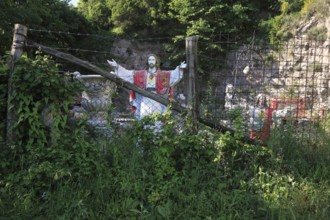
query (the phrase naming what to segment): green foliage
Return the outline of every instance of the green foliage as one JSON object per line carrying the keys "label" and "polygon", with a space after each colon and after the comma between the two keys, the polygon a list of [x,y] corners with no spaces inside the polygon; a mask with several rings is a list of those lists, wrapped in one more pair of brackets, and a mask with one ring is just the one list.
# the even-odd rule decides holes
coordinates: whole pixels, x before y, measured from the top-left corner
{"label": "green foliage", "polygon": [[9,68],[4,59],[0,59],[0,92],[1,90],[0,97],[0,121],[3,123],[0,123],[0,144],[2,144],[4,142],[5,138],[5,126],[6,126],[4,122],[6,121],[7,103],[7,90],[8,92],[7,83],[8,81],[7,76]]}
{"label": "green foliage", "polygon": [[[314,138],[310,136],[306,137],[299,135],[299,130],[295,124],[287,124],[286,126],[273,130],[270,146],[273,150],[273,156],[276,163],[275,169],[276,173],[272,174],[271,181],[279,181],[279,178],[284,178],[287,180],[280,180],[282,186],[277,189],[273,187],[264,191],[267,195],[269,191],[278,190],[286,196],[266,199],[271,203],[277,202],[281,208],[288,211],[283,212],[279,210],[275,211],[280,218],[303,218],[307,216],[311,219],[326,219],[325,213],[329,211],[326,204],[330,196],[328,190],[330,174],[328,166],[330,158],[329,155],[329,144],[324,144],[323,140],[328,139],[322,135],[325,130],[325,126],[317,132]],[[312,131],[317,128],[317,124],[308,128]]]}
{"label": "green foliage", "polygon": [[[170,33],[173,33],[173,25],[177,26],[175,22],[172,21],[167,14],[168,12],[168,8],[167,1],[159,1],[149,0],[139,1],[133,0],[129,1],[117,0],[101,0],[97,1],[84,1],[79,4],[78,10],[90,20],[97,21],[101,17],[104,24],[103,27],[106,27],[105,23],[110,27],[115,27],[110,31],[122,36],[130,36],[130,37],[151,35],[154,36],[169,36]],[[106,13],[97,13],[102,10]],[[97,11],[93,8],[98,8]]]}
{"label": "green foliage", "polygon": [[[196,1],[174,0],[169,3],[172,12],[172,16],[176,18],[179,22],[186,26],[186,36],[195,35],[199,35],[204,39],[208,39],[218,31],[220,30],[226,33],[232,33],[238,30],[243,31],[244,27],[243,26],[248,23],[252,24],[252,23],[248,15],[253,11],[258,10],[244,1],[240,1],[233,3],[229,1],[211,1],[208,5],[203,1]],[[223,16],[216,16],[221,14]],[[233,18],[236,17],[235,21]]]}
{"label": "green foliage", "polygon": [[[100,153],[98,146],[86,132],[86,128],[82,122],[76,123],[68,119],[70,107],[77,93],[82,90],[81,85],[71,79],[69,75],[59,74],[57,65],[50,57],[37,54],[34,60],[24,57],[16,62],[13,74],[13,95],[10,99],[10,110],[17,112],[17,121],[12,131],[16,136],[16,141],[10,146],[1,145],[0,188],[0,216],[9,219],[30,219],[46,217],[51,218],[55,216],[66,219],[80,219],[89,217],[88,210],[84,202],[93,203],[91,194],[98,193],[92,190],[102,180],[90,181],[108,175],[105,168],[106,162]],[[6,65],[4,62],[1,71],[1,75],[6,75]],[[8,82],[1,82],[1,89],[6,88],[3,84]],[[0,122],[2,129],[5,120]],[[0,118],[5,118],[3,111]],[[0,106],[6,106],[2,101]],[[6,90],[1,90],[4,95]],[[90,188],[84,188],[87,184]],[[74,188],[79,190],[75,192]]]}
{"label": "green foliage", "polygon": [[[70,77],[64,75],[59,78],[58,68],[54,61],[47,56],[42,56],[37,54],[36,58],[33,60],[25,57],[16,62],[13,74],[13,94],[10,100],[9,109],[17,108],[18,116],[18,120],[12,132],[16,132],[22,144],[25,144],[27,140],[32,146],[35,141],[39,143],[47,143],[47,135],[43,131],[45,127],[43,121],[50,125],[51,123],[51,128],[55,131],[66,126],[67,120],[67,116],[66,114],[69,110],[69,106],[74,100],[75,91],[79,91],[79,87],[75,83],[71,82]],[[59,117],[54,117],[53,115],[57,115]],[[35,140],[31,140],[33,136]]]}
{"label": "green foliage", "polygon": [[[199,132],[195,133],[188,120],[182,124],[181,120],[167,116],[158,116],[151,118],[145,118],[134,126],[132,131],[124,134],[125,144],[120,137],[112,143],[111,148],[116,154],[126,152],[127,156],[135,161],[116,160],[116,164],[126,164],[120,167],[122,173],[121,177],[125,187],[132,186],[128,181],[133,181],[135,187],[129,190],[128,198],[144,198],[134,200],[136,211],[145,218],[154,218],[161,217],[170,219],[181,218],[203,218],[214,219],[223,218],[246,219],[301,219],[307,216],[311,219],[326,219],[329,212],[329,208],[327,202],[330,196],[328,182],[330,177],[328,170],[329,154],[324,154],[324,148],[313,152],[309,144],[300,144],[295,136],[293,130],[281,128],[273,132],[273,137],[268,146],[250,145],[242,143],[240,139],[244,136],[244,132],[238,132],[233,137],[230,133],[218,134],[211,130],[201,127]],[[162,130],[155,134],[152,128],[154,122],[160,120],[166,122],[163,126]],[[239,110],[231,115],[238,129],[242,129]],[[128,142],[136,146],[132,148],[124,147]],[[135,178],[128,180],[127,175]]]}
{"label": "green foliage", "polygon": [[[119,128],[105,144],[106,150],[101,154],[98,147],[103,141],[88,138],[86,132],[82,132],[83,127],[75,127],[73,133],[64,132],[61,139],[49,147],[34,145],[35,149],[20,154],[16,162],[22,166],[5,165],[6,169],[10,168],[1,180],[0,213],[3,217],[22,218],[104,219],[144,219],[293,219],[303,219],[307,216],[311,219],[326,219],[329,213],[328,201],[330,197],[329,188],[329,156],[325,157],[320,151],[310,150],[306,152],[307,146],[299,144],[289,130],[280,129],[274,135],[268,146],[252,145],[240,142],[245,132],[238,132],[234,136],[228,133],[221,134],[201,125],[198,133],[190,118],[184,119],[178,116],[172,116],[169,112],[164,115],[157,115],[146,117],[127,128]],[[230,116],[236,125],[236,129],[242,129],[239,110]],[[2,164],[13,159],[7,156],[2,158]],[[155,132],[155,124],[162,122],[162,127]]]}
{"label": "green foliage", "polygon": [[[138,210],[144,218],[161,218],[169,219],[182,218],[186,219],[207,217],[212,220],[222,217],[229,218],[242,218],[230,210],[237,208],[244,218],[250,218],[254,215],[247,209],[242,209],[238,207],[250,207],[249,203],[253,198],[247,199],[244,190],[238,188],[241,176],[234,177],[227,173],[227,160],[221,152],[223,142],[219,141],[219,134],[206,128],[196,133],[189,120],[172,117],[168,114],[164,116],[147,117],[137,123],[129,132],[124,134],[125,144],[120,137],[111,144],[113,158],[111,160],[116,172],[122,173],[122,175],[115,174],[117,181],[124,183],[125,191],[116,192],[115,195],[124,194],[129,198],[136,198]],[[127,152],[126,156],[133,159],[128,161],[115,159],[119,152]],[[155,121],[164,121],[162,129],[155,133],[153,128]],[[136,143],[135,147],[126,147],[128,143]],[[127,176],[135,177],[127,181]],[[225,150],[232,151],[229,146]],[[226,182],[227,177],[232,181]],[[226,135],[228,142],[230,137]],[[128,184],[132,181],[136,184]],[[231,155],[235,154],[227,152]]]}
{"label": "green foliage", "polygon": [[215,42],[223,42],[224,40],[220,33],[231,34],[231,39],[224,39],[229,41],[244,40],[249,40],[253,34],[265,33],[263,29],[259,25],[259,21],[266,18],[277,11],[276,6],[279,3],[268,0],[260,2],[256,0],[250,1],[244,0],[234,1],[223,0],[201,1],[173,0],[169,1],[161,0],[91,0],[87,1],[81,1],[78,6],[78,10],[85,18],[93,23],[95,27],[102,29],[120,37],[151,39],[157,37],[170,37],[174,41],[164,46],[167,54],[171,54],[169,60],[179,62],[182,60],[184,48],[183,42],[185,37],[195,35],[199,37],[199,42],[203,42],[207,45],[201,45],[199,51],[201,59],[199,72],[205,75],[208,75],[210,69],[220,66],[219,62],[212,60],[216,58],[222,59],[227,49]]}
{"label": "green foliage", "polygon": [[324,26],[320,26],[322,27],[313,27],[307,31],[307,38],[308,40],[312,40],[316,41],[323,42],[327,39],[327,28]]}
{"label": "green foliage", "polygon": [[270,28],[270,42],[275,45],[279,44],[280,43],[284,40],[289,39],[294,36],[296,28],[299,24],[300,18],[299,14],[295,12],[294,12],[287,15],[282,13],[281,15],[274,17],[275,18],[269,20]]}
{"label": "green foliage", "polygon": [[[241,141],[246,135],[241,110],[235,110],[228,115],[232,121],[236,132],[222,134],[182,116],[172,116],[170,111],[164,115],[154,115],[135,122],[132,126],[112,131],[110,139],[93,137],[90,128],[81,121],[70,121],[70,107],[76,93],[82,90],[68,75],[58,73],[58,66],[50,57],[37,54],[34,59],[24,57],[15,64],[14,79],[14,94],[10,99],[10,109],[18,111],[17,121],[13,130],[18,138],[12,146],[5,146],[3,137],[0,141],[1,150],[0,159],[0,218],[7,219],[273,219],[327,219],[330,213],[329,206],[330,193],[329,184],[330,176],[329,157],[329,120],[315,124],[315,138],[309,141],[298,142],[296,127],[288,125],[272,130],[272,137],[267,146],[247,144]],[[98,29],[107,28],[107,19],[101,15],[111,9],[112,22],[127,20],[114,26],[122,31],[142,30],[151,33],[160,30],[157,34],[165,33],[166,29],[160,31],[161,23],[181,21],[170,30],[180,39],[189,34],[199,35],[202,40],[210,40],[211,36],[221,30],[238,33],[252,20],[251,13],[257,14],[257,8],[268,9],[270,1],[257,2],[251,1],[196,1],[175,0],[171,1],[107,1],[106,6],[98,1],[82,1],[80,7],[93,6],[97,9],[90,19]],[[7,100],[7,64],[1,60],[0,67],[0,132],[4,134]],[[301,8],[300,1],[288,1],[283,6],[283,12],[298,12]],[[11,1],[1,1],[2,6],[11,6]],[[204,50],[204,55],[216,46],[215,44]],[[103,21],[98,27],[96,17]],[[155,123],[161,125],[155,133]],[[135,13],[141,14],[141,20],[138,20]],[[25,2],[14,7],[26,6]],[[224,48],[214,48],[222,52]],[[127,14],[118,13],[123,11]]]}
{"label": "green foliage", "polygon": [[308,71],[311,72],[322,72],[323,68],[322,65],[323,67],[322,63],[318,62],[319,61],[315,61],[311,63],[308,67]]}
{"label": "green foliage", "polygon": [[[221,62],[212,60],[215,59],[223,59],[223,57],[228,50],[233,49],[231,44],[231,48],[226,48],[217,42],[234,42],[238,40],[247,41],[255,34],[259,35],[263,33],[263,29],[258,25],[262,18],[261,13],[264,10],[261,8],[266,8],[271,5],[270,2],[266,1],[260,4],[255,1],[236,1],[216,0],[207,2],[203,1],[171,0],[169,4],[170,11],[169,15],[178,21],[182,26],[175,35],[178,38],[188,36],[198,36],[199,47],[198,56],[200,57],[199,64],[200,69],[197,71],[204,76],[207,76],[210,70],[221,67]],[[261,30],[256,33],[256,29]],[[223,35],[220,33],[226,33]]]}
{"label": "green foliage", "polygon": [[329,11],[327,8],[329,5],[330,1],[328,0],[304,0],[304,5],[302,9],[301,8],[301,13],[307,17],[315,16],[319,19],[323,19],[327,17],[329,15]]}
{"label": "green foliage", "polygon": [[[234,110],[229,115],[236,132],[223,134],[195,122],[191,118],[178,115],[174,116],[170,111],[165,114],[146,117],[126,128],[112,128],[110,138],[92,136],[91,128],[82,121],[69,121],[69,109],[76,93],[82,90],[68,75],[58,73],[58,66],[50,57],[37,54],[35,60],[24,57],[15,64],[14,79],[14,95],[10,100],[10,107],[18,112],[17,122],[13,131],[18,137],[13,146],[5,146],[1,140],[0,169],[0,217],[6,219],[253,219],[327,219],[330,213],[329,205],[330,193],[329,182],[330,178],[329,120],[315,124],[315,138],[308,142],[297,138],[297,128],[291,124],[273,129],[271,139],[266,146],[258,144],[252,145],[241,141],[246,135],[241,110]],[[3,61],[0,69],[1,79],[1,118],[5,120],[7,64]],[[4,120],[0,120],[2,129]]]}
{"label": "green foliage", "polygon": [[107,6],[106,4],[106,0],[102,0],[100,1],[80,1],[78,5],[78,12],[82,15],[93,25],[93,29],[98,30],[98,29],[105,30],[109,29],[111,26],[110,27],[109,17],[111,17],[111,12]]}
{"label": "green foliage", "polygon": [[[46,0],[24,1],[14,1],[6,0],[0,2],[1,13],[0,14],[0,34],[1,38],[0,49],[0,55],[3,55],[6,50],[9,50],[12,42],[14,24],[18,23],[26,26],[30,29],[65,32],[70,32],[87,33],[91,31],[90,26],[82,16],[78,14],[76,10],[70,7],[66,1],[58,0]],[[67,47],[72,45],[82,38],[82,37],[70,35],[65,35],[58,33],[52,33],[33,31],[29,31],[28,36],[31,39],[36,42],[55,47]]]}
{"label": "green foliage", "polygon": [[[270,27],[270,41],[275,44],[281,42],[286,39],[290,38],[296,34],[297,29],[311,21],[311,17],[314,17],[314,22],[321,21],[325,21],[325,20],[329,13],[328,7],[330,2],[327,0],[301,0],[297,1],[289,0],[283,0],[281,6],[281,14],[269,20],[268,23]],[[327,36],[323,34],[325,30],[324,27],[313,27],[306,32],[309,40],[316,40],[323,41]]]}
{"label": "green foliage", "polygon": [[247,132],[248,128],[246,126],[244,122],[245,122],[244,118],[242,117],[244,109],[238,108],[233,110],[229,112],[228,113],[228,117],[232,122],[233,128],[235,129],[235,133],[234,135],[237,140],[238,140],[247,136]]}

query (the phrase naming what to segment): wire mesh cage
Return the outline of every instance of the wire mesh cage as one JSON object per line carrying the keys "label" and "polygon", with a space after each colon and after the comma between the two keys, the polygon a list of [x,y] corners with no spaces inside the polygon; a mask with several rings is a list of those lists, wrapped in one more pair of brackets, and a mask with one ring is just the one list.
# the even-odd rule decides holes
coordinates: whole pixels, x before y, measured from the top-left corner
{"label": "wire mesh cage", "polygon": [[269,138],[272,129],[291,124],[301,137],[309,136],[316,132],[326,121],[330,99],[329,82],[329,41],[321,42],[310,41],[302,37],[289,40],[280,45],[257,44],[253,41],[248,44],[234,44],[230,42],[220,42],[228,48],[232,45],[236,46],[229,49],[226,58],[210,57],[201,57],[201,59],[213,59],[223,63],[223,68],[213,72],[210,76],[207,86],[203,85],[199,88],[201,98],[200,111],[202,117],[210,118],[215,122],[231,127],[233,122],[230,115],[237,111],[245,120],[245,124],[250,132],[250,138]]}

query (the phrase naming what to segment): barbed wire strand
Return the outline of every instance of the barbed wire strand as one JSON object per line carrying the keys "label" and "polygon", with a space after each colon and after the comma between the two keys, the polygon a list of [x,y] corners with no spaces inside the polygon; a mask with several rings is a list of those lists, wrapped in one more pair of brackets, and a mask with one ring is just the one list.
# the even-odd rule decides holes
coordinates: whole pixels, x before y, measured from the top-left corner
{"label": "barbed wire strand", "polygon": [[[112,36],[95,34],[90,34],[74,32],[57,31],[49,30],[32,29],[28,29],[28,31],[33,32],[40,32],[52,34],[61,34],[79,36],[87,36],[101,38],[107,39],[120,40],[125,38],[120,38]],[[143,41],[154,40],[173,39],[172,37],[151,37],[147,38],[126,38],[124,39],[135,41]],[[181,39],[177,39],[175,40],[179,40]],[[183,38],[182,40],[184,40]]]}

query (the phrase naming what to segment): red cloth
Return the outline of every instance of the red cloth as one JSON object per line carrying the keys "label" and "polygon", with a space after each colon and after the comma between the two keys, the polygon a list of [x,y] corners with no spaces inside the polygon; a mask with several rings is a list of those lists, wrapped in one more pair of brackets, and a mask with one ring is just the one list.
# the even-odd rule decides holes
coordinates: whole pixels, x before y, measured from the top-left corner
{"label": "red cloth", "polygon": [[[159,69],[158,68],[156,75],[156,90],[157,94],[162,95],[166,94],[170,86],[170,71],[163,71]],[[134,77],[133,75],[134,84],[144,89],[146,88],[147,76],[147,70],[137,70],[135,71],[134,72]],[[130,98],[130,102],[134,100],[136,98],[134,90],[129,92]],[[168,99],[173,97],[173,87],[171,87],[169,91]],[[136,107],[132,105],[132,111],[134,112],[136,111]]]}
{"label": "red cloth", "polygon": [[256,139],[261,141],[265,141],[269,140],[270,136],[270,131],[272,122],[272,118],[273,110],[272,108],[266,108],[265,110],[266,114],[265,121],[264,119],[264,124],[262,128],[258,130],[252,130],[254,129],[250,128],[250,139]]}

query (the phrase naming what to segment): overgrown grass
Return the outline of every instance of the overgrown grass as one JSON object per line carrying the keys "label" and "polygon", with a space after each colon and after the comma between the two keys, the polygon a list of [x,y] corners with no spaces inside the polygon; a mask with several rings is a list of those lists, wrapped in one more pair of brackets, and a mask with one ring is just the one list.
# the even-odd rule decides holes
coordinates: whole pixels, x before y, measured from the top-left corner
{"label": "overgrown grass", "polygon": [[[190,119],[168,114],[147,117],[127,128],[118,128],[113,131],[110,139],[95,137],[83,122],[69,123],[63,115],[65,111],[53,111],[58,126],[50,129],[43,125],[38,111],[29,111],[38,103],[43,100],[44,95],[30,93],[19,96],[24,100],[24,95],[28,95],[32,101],[19,113],[19,117],[27,116],[17,126],[20,135],[24,138],[10,147],[1,142],[0,167],[0,219],[162,219],[322,219],[327,219],[330,214],[330,172],[329,119],[321,124],[316,137],[309,142],[298,139],[294,127],[273,129],[272,137],[267,146],[246,144],[241,141],[244,131],[240,131],[242,120],[237,113],[232,119],[238,132],[234,135],[227,133],[223,134],[195,123]],[[161,130],[155,133],[153,127],[155,121],[165,122]],[[46,141],[40,141],[40,137],[53,137]],[[56,102],[56,87],[52,97]],[[28,132],[36,127],[38,131]],[[29,77],[38,77],[37,73]],[[58,88],[63,89],[62,82]]]}
{"label": "overgrown grass", "polygon": [[[189,121],[178,127],[178,119],[169,116],[144,119],[129,128],[117,130],[115,135],[107,144],[106,153],[100,153],[98,145],[104,145],[103,139],[90,144],[85,138],[82,144],[81,138],[64,137],[67,143],[81,143],[75,148],[52,146],[52,153],[47,151],[40,155],[38,161],[27,163],[21,160],[30,160],[34,156],[26,152],[21,154],[17,163],[25,165],[13,167],[8,163],[10,157],[1,158],[3,169],[11,169],[1,180],[1,216],[11,219],[36,219],[40,218],[55,219],[327,219],[330,212],[329,202],[330,196],[329,146],[308,146],[298,141],[290,131],[278,130],[274,135],[268,146],[245,144],[229,134],[221,134],[200,126],[198,133],[189,126]],[[154,134],[153,129],[145,129],[156,120],[166,120],[161,133]],[[44,151],[37,145],[34,151]],[[16,150],[8,149],[9,155]]]}

